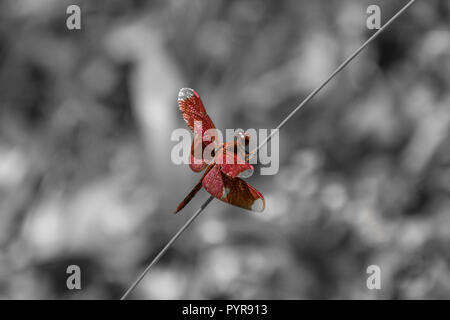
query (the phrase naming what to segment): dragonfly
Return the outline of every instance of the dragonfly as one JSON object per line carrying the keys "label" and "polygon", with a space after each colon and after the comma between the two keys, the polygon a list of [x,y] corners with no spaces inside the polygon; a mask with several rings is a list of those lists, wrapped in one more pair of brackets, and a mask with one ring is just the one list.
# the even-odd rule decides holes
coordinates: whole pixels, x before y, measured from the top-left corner
{"label": "dragonfly", "polygon": [[[221,144],[216,138],[214,131],[217,130],[207,113],[200,97],[193,89],[187,88],[183,88],[179,91],[178,98],[178,106],[187,125],[194,133],[194,139],[192,143],[189,165],[194,172],[200,172],[205,171],[199,182],[194,187],[192,190],[178,206],[174,213],[181,211],[193,198],[199,191],[203,188],[214,197],[226,203],[251,211],[262,212],[265,207],[265,201],[263,195],[253,187],[242,179],[250,177],[253,173],[254,169],[252,165],[248,163],[249,155],[248,148],[250,139],[249,135],[239,130],[235,140]],[[208,147],[212,149],[211,153],[212,157],[211,162],[204,157],[196,158],[197,153],[203,155],[204,150]],[[195,125],[201,122],[201,130],[196,130]]]}

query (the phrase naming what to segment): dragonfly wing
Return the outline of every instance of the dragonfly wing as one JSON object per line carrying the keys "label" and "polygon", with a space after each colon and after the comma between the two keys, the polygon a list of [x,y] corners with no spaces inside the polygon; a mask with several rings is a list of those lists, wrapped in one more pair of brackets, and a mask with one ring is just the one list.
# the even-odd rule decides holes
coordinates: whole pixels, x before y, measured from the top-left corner
{"label": "dragonfly wing", "polygon": [[194,122],[197,121],[202,122],[203,133],[209,129],[214,129],[215,127],[212,121],[209,117],[199,96],[193,89],[187,88],[183,88],[179,91],[178,98],[178,104],[181,111],[184,119],[186,123],[193,132],[194,130]]}
{"label": "dragonfly wing", "polygon": [[[200,136],[200,138],[194,138],[191,148],[190,160],[189,165],[191,169],[195,172],[199,172],[203,170],[208,164],[204,161],[203,156],[203,152],[206,147],[205,142],[204,144],[202,140]],[[199,160],[195,158],[196,151],[197,149],[197,152],[200,156]]]}
{"label": "dragonfly wing", "polygon": [[240,178],[233,178],[222,172],[219,166],[215,165],[205,176],[202,181],[202,184],[206,191],[218,199],[229,204],[243,208],[248,210],[262,212],[265,207],[265,202],[261,193]]}
{"label": "dragonfly wing", "polygon": [[[203,150],[215,139],[208,134],[205,134],[206,131],[212,129],[216,129],[212,121],[209,117],[199,96],[193,89],[187,88],[183,88],[179,91],[178,98],[178,103],[180,110],[187,125],[194,133],[194,140],[191,147],[190,166],[191,169],[196,172],[202,171],[207,165],[203,158]],[[201,123],[201,130],[195,130],[195,122]],[[199,157],[195,158],[196,153]]]}
{"label": "dragonfly wing", "polygon": [[245,162],[242,160],[238,164],[238,156],[234,153],[224,148],[224,154],[222,163],[221,168],[222,172],[229,176],[233,178],[239,177],[240,178],[248,178],[253,174],[254,170],[253,166],[247,162]]}

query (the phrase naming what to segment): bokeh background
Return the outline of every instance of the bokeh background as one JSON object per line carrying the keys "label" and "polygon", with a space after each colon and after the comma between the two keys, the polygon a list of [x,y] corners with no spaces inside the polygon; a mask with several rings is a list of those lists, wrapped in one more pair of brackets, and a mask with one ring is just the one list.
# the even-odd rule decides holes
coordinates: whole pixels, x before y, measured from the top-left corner
{"label": "bokeh background", "polygon": [[[171,213],[200,177],[185,166],[175,166],[170,159],[172,130],[185,126],[177,106],[177,92],[182,87],[196,88],[217,128],[273,128],[343,60],[375,31],[366,29],[367,5],[376,4],[382,8],[382,24],[407,2],[387,0],[257,1],[117,1],[6,0],[0,2],[0,299],[118,299],[165,243],[209,195],[203,190],[178,216]],[[274,176],[254,176],[248,181],[264,194],[268,206],[262,214],[246,212],[215,200],[155,267],[131,297],[137,299],[387,299],[450,298],[450,6],[447,0],[418,1],[282,129],[280,136],[280,172]],[[82,269],[82,289],[70,291],[66,286],[66,268],[73,263]],[[82,30],[66,29],[67,5],[80,5]],[[366,289],[367,268],[372,263],[381,267],[381,290]]]}

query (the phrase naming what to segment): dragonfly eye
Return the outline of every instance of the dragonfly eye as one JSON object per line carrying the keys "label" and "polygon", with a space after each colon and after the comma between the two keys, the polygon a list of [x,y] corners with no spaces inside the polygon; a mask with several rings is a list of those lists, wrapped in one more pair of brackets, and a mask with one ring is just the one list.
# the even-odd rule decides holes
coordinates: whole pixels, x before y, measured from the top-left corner
{"label": "dragonfly eye", "polygon": [[249,152],[249,143],[250,137],[248,134],[241,130],[239,130],[239,131],[235,133],[235,137],[233,146],[231,150],[229,148],[228,150],[233,152],[236,155],[242,159],[246,159],[244,160],[247,161]]}

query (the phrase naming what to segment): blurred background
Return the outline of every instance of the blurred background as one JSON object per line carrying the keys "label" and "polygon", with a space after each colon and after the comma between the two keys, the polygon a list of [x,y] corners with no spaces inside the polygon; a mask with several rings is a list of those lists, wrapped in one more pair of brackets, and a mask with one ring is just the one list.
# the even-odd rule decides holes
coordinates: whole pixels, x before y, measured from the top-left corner
{"label": "blurred background", "polygon": [[[354,50],[375,31],[366,29],[367,5],[379,4],[383,24],[408,1],[377,0],[231,1],[118,1],[4,0],[0,2],[0,299],[118,299],[153,257],[209,195],[203,190],[178,216],[171,213],[200,177],[185,165],[175,166],[170,159],[172,130],[186,127],[177,106],[177,92],[182,87],[195,88],[217,128],[275,128],[283,118]],[[265,195],[267,206],[263,213],[251,213],[215,200],[155,267],[131,296],[136,299],[450,299],[450,2],[446,0],[418,1],[283,128],[280,135],[280,172],[274,176],[254,176],[248,181]],[[81,30],[66,29],[66,8],[72,3],[81,6]],[[66,289],[66,268],[73,264],[81,266],[81,290]],[[367,266],[378,265],[381,269],[381,290],[367,290]]]}

